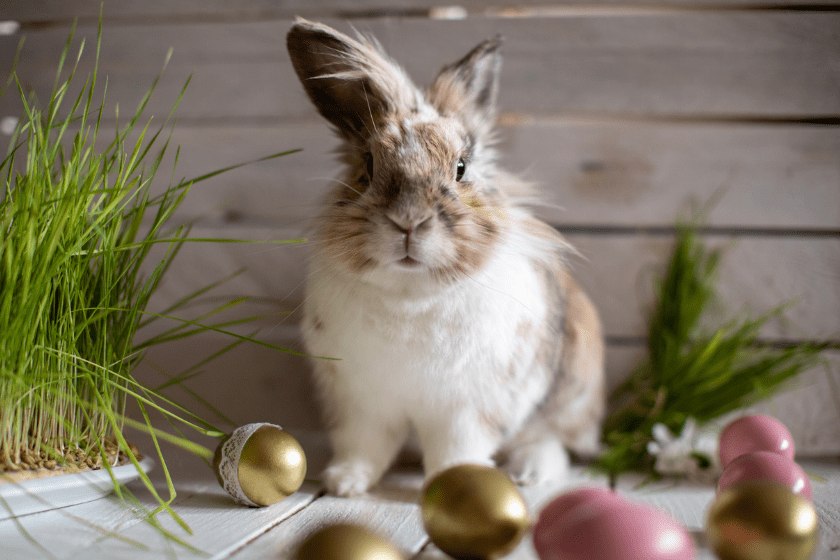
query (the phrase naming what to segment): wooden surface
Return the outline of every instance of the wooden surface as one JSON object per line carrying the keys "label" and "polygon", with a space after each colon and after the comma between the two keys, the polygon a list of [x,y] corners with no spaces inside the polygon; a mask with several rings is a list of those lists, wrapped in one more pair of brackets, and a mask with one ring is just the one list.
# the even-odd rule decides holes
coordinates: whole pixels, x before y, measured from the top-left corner
{"label": "wooden surface", "polygon": [[[506,37],[500,104],[504,110],[525,113],[595,114],[627,113],[637,115],[775,118],[803,118],[840,115],[840,64],[837,32],[839,13],[712,12],[626,16],[616,15],[518,19],[471,18],[457,21],[441,21],[424,18],[381,18],[353,22],[357,29],[373,33],[388,51],[420,84],[428,84],[443,64],[456,60],[479,41],[499,33]],[[159,24],[136,26],[112,26],[104,28],[101,70],[109,75],[109,100],[133,108],[159,71],[170,47],[174,54],[159,92],[149,107],[150,114],[164,116],[189,75],[194,73],[192,85],[178,114],[183,118],[229,121],[235,117],[261,123],[267,119],[312,118],[315,114],[295,77],[282,44],[290,19],[255,22]],[[20,77],[38,91],[47,92],[53,83],[55,62],[67,38],[66,26],[26,32],[29,41],[21,55]],[[3,66],[8,67],[19,36],[0,37]],[[95,24],[78,27],[78,37],[96,38]],[[351,31],[347,21],[324,19],[344,31]],[[83,71],[92,67],[92,57],[81,63]]]}
{"label": "wooden surface", "polygon": [[[654,5],[624,1],[593,3],[587,11],[563,1],[519,6],[516,17],[500,17],[506,3],[469,1],[467,19],[443,20],[427,17],[434,2],[372,2],[353,4],[352,26],[374,33],[422,87],[444,63],[457,59],[475,43],[498,32],[506,36],[500,103],[500,151],[503,165],[540,185],[545,193],[535,211],[566,234],[582,255],[572,263],[575,273],[598,306],[608,334],[608,369],[612,385],[628,374],[644,352],[645,320],[653,300],[652,285],[670,248],[676,219],[695,205],[717,200],[708,213],[705,241],[725,250],[715,320],[724,320],[738,313],[760,313],[795,299],[785,321],[770,322],[761,335],[771,341],[840,340],[840,130],[840,4],[825,3],[822,10],[747,9],[749,3],[688,4],[675,0]],[[323,195],[338,172],[332,153],[337,142],[309,103],[291,68],[282,42],[293,12],[304,6],[289,2],[135,2],[108,0],[99,74],[108,76],[107,119],[118,102],[123,116],[135,105],[160,70],[170,47],[174,52],[147,112],[159,126],[189,75],[193,79],[178,110],[172,143],[182,146],[176,177],[195,177],[221,167],[300,147],[302,152],[246,167],[194,186],[175,219],[195,223],[194,236],[266,240],[305,237]],[[244,267],[248,270],[216,291],[215,296],[246,295],[255,298],[239,314],[274,314],[253,326],[268,341],[301,350],[296,329],[308,254],[306,245],[197,245],[184,248],[153,303],[159,308]],[[320,427],[304,360],[244,348],[238,351],[250,371],[232,374],[226,361],[210,364],[188,385],[232,418],[253,417],[252,399],[265,420],[308,429]],[[0,38],[0,70],[9,69],[20,38],[26,36],[17,72],[24,87],[46,99],[72,14],[82,17],[73,50],[84,36],[88,42],[78,75],[90,72],[98,2],[30,0],[4,3],[0,19],[19,19],[20,31]],[[808,373],[794,393],[776,398],[775,413],[788,418],[805,454],[840,454],[840,365],[832,354],[827,370]],[[177,372],[185,356],[205,357],[201,349],[223,343],[209,339],[174,344],[149,356],[158,367]],[[309,3],[307,15],[349,31],[347,5],[338,0]],[[20,103],[10,94],[0,98],[0,119],[20,117]],[[402,17],[361,17],[365,9],[386,6],[399,10]],[[165,187],[174,158],[170,150],[154,189]],[[236,375],[245,379],[236,398],[223,398]],[[0,134],[0,150],[9,138]]]}
{"label": "wooden surface", "polygon": [[[267,508],[252,509],[236,505],[214,480],[209,470],[193,458],[183,458],[176,485],[178,494],[172,506],[190,527],[190,535],[165,514],[159,514],[157,518],[165,528],[193,548],[187,548],[167,540],[128,508],[112,498],[0,522],[0,559],[37,558],[107,558],[111,560],[159,559],[163,557],[250,560],[262,559],[291,560],[303,539],[312,532],[330,523],[347,522],[359,524],[382,535],[401,549],[407,560],[442,560],[448,558],[430,542],[423,528],[418,504],[422,483],[422,475],[411,468],[394,471],[367,496],[355,499],[337,498],[323,494],[316,482],[309,482],[296,494],[284,501]],[[702,544],[706,512],[715,495],[710,485],[664,483],[635,488],[640,479],[630,476],[619,479],[617,489],[630,500],[664,511],[686,527],[697,543],[698,560],[714,560],[715,556]],[[820,517],[821,540],[813,560],[836,560],[840,554],[840,463],[810,462],[802,464],[808,472],[822,478],[813,481],[815,505]],[[606,480],[580,467],[575,467],[569,481],[557,487],[529,487],[521,489],[534,519],[545,503],[569,488],[582,485],[607,486]],[[528,535],[515,551],[506,556],[506,560],[537,560]],[[139,485],[132,483],[130,487],[148,511],[155,503]],[[159,471],[155,478],[162,481]]]}
{"label": "wooden surface", "polygon": [[449,0],[363,0],[351,3],[344,0],[244,0],[234,3],[223,0],[148,0],[141,2],[126,0],[65,0],[59,3],[52,0],[5,0],[1,14],[5,18],[17,20],[32,26],[46,26],[78,18],[89,21],[98,19],[100,4],[104,4],[106,19],[126,25],[142,25],[158,21],[215,21],[248,20],[271,18],[288,18],[293,16],[361,18],[382,15],[461,17],[465,14],[498,17],[560,17],[577,13],[598,13],[618,11],[622,13],[674,10],[767,8],[772,9],[791,9],[836,8],[836,0],[791,0],[781,3],[764,0],[713,0],[702,2],[694,0],[660,0],[653,2],[642,0],[602,0],[598,2],[584,3],[579,0],[550,0],[532,4],[512,2],[508,0],[468,0],[456,2]]}
{"label": "wooden surface", "polygon": [[[571,265],[599,308],[608,335],[611,381],[625,377],[644,349],[645,319],[653,301],[652,284],[671,246],[676,218],[713,199],[704,240],[725,250],[715,319],[723,320],[739,313],[758,314],[795,299],[786,320],[769,323],[761,335],[772,342],[840,339],[840,125],[840,5],[828,3],[820,10],[746,9],[748,3],[687,6],[676,0],[655,5],[616,1],[591,4],[602,11],[576,11],[565,1],[520,7],[519,17],[482,17],[483,10],[507,5],[491,1],[466,3],[470,16],[460,20],[437,20],[415,6],[436,6],[437,2],[368,2],[352,9],[387,5],[403,11],[401,17],[355,17],[352,26],[374,33],[420,85],[426,84],[441,65],[456,59],[482,39],[500,32],[506,37],[500,104],[500,152],[504,165],[539,184],[545,194],[535,212],[566,234],[583,255]],[[125,116],[158,74],[170,47],[174,52],[147,112],[160,125],[189,75],[193,78],[179,109],[172,143],[181,145],[177,177],[194,177],[222,167],[297,147],[304,151],[240,169],[194,186],[175,219],[195,223],[195,236],[267,240],[304,237],[337,170],[332,153],[337,143],[302,93],[282,43],[295,2],[125,2],[107,1],[99,77],[108,75],[107,119],[118,102]],[[217,296],[246,295],[256,298],[240,315],[290,312],[299,309],[306,270],[307,245],[200,245],[186,246],[154,301],[157,308],[244,267],[248,270],[215,292]],[[84,36],[89,42],[78,75],[90,72],[98,1],[5,1],[0,19],[17,18],[24,24],[18,32],[0,38],[0,70],[8,71],[21,36],[26,37],[17,72],[22,84],[43,99],[49,95],[56,61],[67,36],[69,14],[82,16],[73,50]],[[783,398],[778,413],[792,418],[797,439],[811,443],[802,452],[840,453],[840,368],[829,356],[829,373],[812,373],[795,395]],[[248,395],[262,400],[261,387],[280,388],[284,379],[306,377],[307,364],[280,356],[256,359],[242,397],[217,403],[228,417],[248,416]],[[311,428],[320,424],[312,399],[291,399],[279,390],[276,408],[264,420],[281,417],[286,425]],[[297,347],[297,315],[267,317],[256,325],[267,340]],[[223,393],[229,375],[220,361],[190,385],[203,394]],[[309,3],[312,16],[349,31],[351,25],[336,12],[347,5],[338,1]],[[182,355],[202,354],[190,343],[153,355],[158,366],[172,369]],[[798,422],[786,407],[807,401],[824,419]],[[0,119],[20,117],[20,103],[10,93],[0,99]],[[165,187],[174,158],[170,151],[154,188]],[[544,12],[551,5],[565,12],[558,18]],[[0,134],[0,150],[9,138]]]}
{"label": "wooden surface", "polygon": [[[789,124],[707,123],[559,119],[538,121],[509,113],[503,115],[499,148],[504,166],[541,185],[546,194],[537,213],[553,224],[565,227],[620,229],[617,234],[630,235],[626,228],[646,227],[671,228],[679,212],[687,212],[691,199],[702,204],[719,194],[720,198],[709,216],[709,224],[737,235],[755,230],[780,237],[805,233],[836,238],[840,230],[840,134],[840,127]],[[273,236],[296,236],[306,233],[306,225],[317,215],[322,197],[339,171],[332,155],[338,143],[325,124],[318,119],[254,122],[199,123],[183,117],[177,124],[171,141],[181,149],[176,176],[193,178],[209,171],[291,149],[303,149],[298,153],[248,166],[195,185],[177,214],[180,219],[200,222],[216,227],[264,226],[277,228]],[[162,164],[156,191],[164,187],[174,164],[174,152]],[[8,140],[0,135],[0,146]]]}
{"label": "wooden surface", "polygon": [[[769,323],[762,335],[772,342],[840,339],[840,4],[827,0],[786,2],[787,10],[757,0],[711,2],[608,0],[585,4],[563,0],[528,4],[483,0],[464,1],[467,19],[441,20],[431,8],[452,4],[430,0],[303,1],[106,0],[100,75],[108,74],[108,125],[118,102],[122,116],[130,112],[159,72],[170,47],[174,53],[147,113],[160,125],[189,75],[193,79],[179,109],[173,141],[182,147],[177,176],[194,177],[225,166],[298,147],[301,153],[247,167],[195,186],[175,219],[196,222],[195,236],[270,240],[302,236],[336,170],[332,152],[336,143],[294,77],[282,41],[294,14],[373,32],[422,87],[442,65],[457,59],[482,39],[501,32],[506,38],[500,102],[500,149],[505,166],[540,184],[546,194],[536,212],[567,235],[582,252],[573,269],[598,306],[608,333],[608,374],[613,387],[632,370],[644,353],[645,318],[652,301],[651,285],[672,243],[674,221],[694,204],[719,199],[709,212],[705,241],[725,249],[716,318],[762,312],[795,298],[786,322]],[[262,511],[234,508],[208,480],[198,479],[176,459],[179,507],[196,523],[192,541],[220,559],[293,548],[300,531],[335,513],[375,523],[418,558],[440,558],[417,530],[416,508],[405,497],[415,495],[419,478],[393,478],[378,499],[332,502],[311,488],[291,501]],[[248,271],[213,292],[215,296],[248,295],[255,299],[234,314],[276,314],[251,326],[264,341],[301,350],[295,311],[300,305],[308,246],[196,245],[185,247],[153,303],[157,308],[246,266]],[[321,426],[305,359],[255,346],[242,346],[206,367],[185,385],[234,423],[274,421],[318,442]],[[99,0],[0,0],[0,20],[19,20],[19,30],[0,38],[0,78],[3,84],[21,36],[27,35],[17,72],[24,86],[45,100],[53,82],[55,65],[73,17],[81,18],[76,37],[89,40],[79,75],[90,71]],[[102,528],[146,542],[156,558],[169,546],[113,503],[105,501],[0,526],[3,554],[50,553],[59,558],[106,556]],[[801,456],[840,456],[840,355],[827,354],[825,367],[806,373],[793,391],[776,397],[757,410],[776,415],[792,428]],[[211,336],[154,349],[139,374],[152,385],[166,379],[156,368],[178,373],[226,344],[227,340]],[[695,528],[709,489],[681,489],[659,504]],[[834,477],[817,499],[829,535],[840,525],[838,483]],[[0,124],[20,118],[21,104],[10,93],[0,99]],[[228,426],[188,392],[176,389],[172,394],[222,427]],[[162,188],[173,161],[168,157],[155,188]],[[0,148],[4,153],[9,137],[0,132]],[[139,554],[133,545],[125,544],[125,555]],[[839,557],[824,548],[820,559]],[[531,558],[526,548],[513,557]],[[548,490],[530,499],[546,499]]]}

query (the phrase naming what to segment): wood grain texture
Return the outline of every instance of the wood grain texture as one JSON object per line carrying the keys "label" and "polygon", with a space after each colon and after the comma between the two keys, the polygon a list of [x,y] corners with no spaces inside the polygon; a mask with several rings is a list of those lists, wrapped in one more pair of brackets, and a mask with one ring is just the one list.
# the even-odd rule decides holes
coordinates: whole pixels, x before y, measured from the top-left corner
{"label": "wood grain texture", "polygon": [[[806,464],[805,469],[812,478],[814,493],[814,503],[819,513],[820,529],[821,536],[817,556],[823,556],[827,558],[837,558],[840,547],[840,481],[832,472],[838,463],[820,462],[821,463]],[[816,476],[820,479],[815,481]]]}
{"label": "wood grain texture", "polygon": [[[271,422],[281,425],[303,441],[315,437],[311,445],[316,445],[323,428],[311,378],[311,365],[309,359],[285,354],[247,342],[202,368],[200,374],[184,382],[184,386],[212,405],[231,420],[230,424],[217,417],[190,393],[176,387],[170,388],[165,394],[190,410],[195,411],[222,429],[230,430],[237,426],[252,422]],[[754,407],[749,411],[775,416],[790,428],[801,456],[828,456],[840,453],[840,352],[830,352],[825,355],[826,362],[803,374],[787,389]],[[151,349],[146,355],[150,363],[139,366],[137,377],[143,382],[155,387],[169,378],[150,365],[163,366],[170,375],[176,374],[227,345],[232,340],[218,335],[211,335],[192,340],[184,340]],[[607,345],[606,372],[609,389],[614,388],[629,375],[645,356],[645,346],[640,342],[633,344],[611,344]],[[296,329],[289,329],[282,335],[267,329],[256,337],[276,345],[302,349]],[[195,440],[212,449],[216,444],[212,439],[193,436]],[[319,467],[313,465],[311,473],[317,474]],[[159,422],[161,427],[169,429],[165,422]]]}
{"label": "wood grain texture", "polygon": [[828,352],[824,355],[825,363],[806,373],[792,383],[790,390],[781,393],[751,408],[750,413],[764,414],[776,417],[787,426],[794,426],[797,431],[796,443],[798,456],[828,457],[838,455],[840,436],[840,352]]}
{"label": "wood grain texture", "polygon": [[[823,238],[775,236],[744,237],[726,235],[706,237],[709,248],[724,248],[718,284],[720,300],[711,310],[711,320],[719,323],[745,312],[755,317],[793,299],[796,303],[785,313],[786,321],[770,320],[762,331],[764,337],[780,339],[801,339],[806,338],[836,340],[840,329],[840,285],[837,272],[840,268],[840,245],[834,237]],[[248,274],[232,279],[219,291],[219,295],[247,295],[265,303],[265,313],[297,311],[303,296],[308,248],[306,244],[286,245],[254,245],[195,243],[184,247],[152,303],[157,308],[162,309],[204,285],[226,277],[245,267]],[[570,258],[572,271],[599,309],[607,335],[617,337],[643,336],[646,330],[645,317],[655,298],[653,285],[674,242],[670,236],[627,235],[574,233],[565,235],[582,256]],[[266,226],[232,226],[224,229],[197,227],[193,229],[193,236],[261,240],[282,239],[294,233],[284,229]],[[297,322],[297,314],[287,318],[269,318],[264,324],[273,327]]]}
{"label": "wood grain texture", "polygon": [[129,529],[121,529],[119,534],[147,545],[147,550],[139,550],[121,542],[111,540],[96,542],[76,553],[92,558],[131,559],[158,559],[167,554],[182,558],[206,558],[221,559],[226,558],[252,541],[299,512],[314,500],[318,491],[318,485],[308,483],[299,491],[283,501],[265,508],[248,508],[236,504],[216,482],[212,481],[199,490],[181,492],[189,494],[177,504],[177,511],[191,529],[192,534],[188,534],[169,517],[162,515],[158,517],[162,525],[196,549],[194,553],[176,544],[165,542],[158,531],[147,524],[136,524]]}
{"label": "wood grain texture", "polygon": [[[840,244],[834,239],[742,237],[724,236],[717,238],[708,238],[707,246],[725,248],[717,287],[721,300],[710,308],[710,322],[717,324],[745,312],[754,317],[789,301],[797,301],[786,313],[786,321],[770,321],[762,331],[764,337],[792,339],[810,338],[837,339],[840,295],[836,271],[840,269]],[[607,333],[616,335],[645,332],[645,316],[656,298],[652,289],[654,280],[662,271],[662,263],[671,250],[672,241],[668,238],[640,236],[591,236],[575,234],[566,236],[580,251],[587,261],[574,264],[574,271],[581,284],[588,290],[600,311]]]}
{"label": "wood grain texture", "polygon": [[[192,473],[193,481],[184,478],[178,485],[178,496],[171,504],[193,531],[189,535],[166,514],[156,517],[164,527],[196,549],[194,554],[167,539],[150,525],[143,521],[142,510],[134,509],[112,497],[43,513],[0,521],[0,535],[3,545],[0,555],[3,559],[22,558],[54,558],[67,559],[83,557],[91,558],[128,559],[160,558],[168,555],[187,558],[207,557],[207,551],[221,559],[256,535],[268,530],[312,501],[315,495],[312,487],[306,487],[288,499],[268,508],[252,509],[236,505],[206,470]],[[140,483],[132,482],[129,489],[138,497],[138,505],[149,512],[158,505]],[[157,488],[166,497],[166,485]]]}
{"label": "wood grain texture", "polygon": [[[729,10],[762,4],[766,0],[723,0],[711,11],[690,0],[663,0],[655,5],[634,0],[605,0],[584,5],[574,0],[550,0],[528,7],[501,0],[460,1],[472,17],[458,21],[428,20],[429,7],[452,4],[439,0],[291,0],[146,0],[106,0],[101,71],[109,76],[107,119],[119,101],[121,116],[130,113],[159,71],[170,46],[175,53],[147,113],[161,124],[189,75],[194,77],[180,108],[173,142],[184,146],[176,176],[194,177],[221,167],[298,147],[304,152],[241,169],[195,186],[176,219],[199,221],[193,236],[270,240],[302,236],[336,170],[331,152],[336,143],[309,103],[292,71],[282,42],[294,14],[325,20],[349,32],[348,17],[360,29],[373,32],[421,85],[484,38],[500,32],[506,36],[500,147],[506,166],[547,187],[542,216],[565,231],[584,257],[573,260],[575,274],[597,302],[612,342],[607,349],[607,375],[612,388],[644,357],[645,314],[653,302],[652,283],[674,239],[668,228],[693,199],[703,202],[724,191],[707,220],[720,234],[703,236],[711,245],[725,247],[716,320],[747,309],[753,316],[792,298],[799,299],[784,322],[774,322],[762,333],[771,340],[840,339],[840,127],[802,125],[812,117],[840,118],[840,16],[836,0],[793,0],[789,5],[826,5],[827,12]],[[201,460],[167,448],[167,458],[179,493],[173,505],[194,530],[190,536],[161,514],[163,524],[213,559],[291,558],[302,538],[319,527],[342,519],[362,523],[390,538],[414,560],[442,560],[446,557],[426,540],[419,517],[420,472],[393,472],[371,496],[351,501],[319,495],[317,483],[272,508],[252,509],[237,506],[225,495]],[[329,454],[310,377],[310,359],[246,342],[165,393],[225,430],[249,422],[268,421],[283,425],[305,445],[311,476],[317,476]],[[231,295],[249,295],[254,299],[221,317],[271,315],[234,331],[302,352],[296,313],[301,301],[308,246],[191,244],[185,247],[153,303],[156,309],[245,266],[248,271],[210,293],[212,300],[187,311],[197,314]],[[168,542],[112,498],[0,523],[0,558],[198,558],[196,554]],[[89,39],[80,75],[90,72],[99,0],[0,0],[0,20],[20,19],[27,36],[19,73],[25,85],[44,99],[52,86],[54,67],[73,17],[82,18],[78,36]],[[749,410],[776,416],[792,430],[800,458],[840,454],[840,352],[826,353],[826,365],[805,373],[793,388]],[[688,485],[635,488],[638,478],[621,477],[618,487],[632,499],[666,511],[698,536],[713,492],[710,487]],[[234,341],[216,334],[153,348],[136,374],[154,387]],[[813,485],[823,535],[815,560],[835,560],[840,549],[840,472],[836,463],[806,463],[807,470],[825,479]],[[0,36],[0,83],[4,83],[18,40],[19,36]],[[568,487],[524,488],[532,512]],[[0,118],[21,115],[21,104],[8,94],[0,99]],[[536,560],[527,538],[507,560]],[[586,479],[578,468],[569,484],[607,484],[603,478]],[[189,435],[212,450],[218,440]],[[154,502],[135,485],[141,503],[150,508]],[[713,554],[701,547],[698,559],[713,560]],[[169,176],[171,157],[162,166],[161,177]],[[133,436],[140,447],[149,448],[148,438]],[[489,12],[513,17],[478,17]]]}
{"label": "wood grain texture", "polygon": [[[753,316],[797,297],[801,301],[787,312],[788,322],[774,321],[763,332],[769,339],[837,338],[839,293],[836,273],[840,248],[834,239],[782,238],[741,238],[711,238],[712,244],[727,246],[720,279],[721,300],[712,316],[717,323],[730,319],[739,310],[750,309]],[[321,429],[306,359],[247,344],[212,363],[189,386],[238,424],[268,420],[300,430]],[[297,310],[302,294],[306,245],[272,247],[198,244],[185,247],[155,302],[160,308],[209,282],[247,265],[248,273],[217,289],[213,296],[251,295],[259,299],[237,316]],[[646,311],[653,303],[652,282],[672,241],[662,237],[569,235],[587,260],[575,262],[575,273],[593,297],[611,337],[624,340],[644,336]],[[792,429],[802,452],[810,456],[840,453],[840,362],[831,354],[827,370],[820,367],[800,378],[798,390],[778,395],[755,410],[776,416]],[[218,350],[222,341],[201,339],[187,346],[162,347],[150,353],[150,360],[175,375]],[[304,351],[296,329],[297,314],[272,316],[257,323],[258,337],[297,351]],[[639,343],[609,347],[606,372],[612,387],[624,379],[643,356],[644,348]],[[271,228],[226,228],[229,235],[242,238],[282,237],[282,232]],[[206,411],[201,403],[181,394],[189,410]],[[157,377],[157,384],[167,379]]]}
{"label": "wood grain texture", "polygon": [[[790,117],[840,114],[840,99],[834,94],[840,86],[840,14],[712,12],[630,17],[621,16],[549,18],[531,20],[474,18],[458,21],[434,21],[421,18],[389,18],[357,22],[360,29],[372,32],[421,85],[429,82],[443,64],[456,60],[484,38],[502,33],[506,38],[500,105],[504,110],[522,112],[625,113],[663,115],[733,115]],[[133,108],[161,68],[169,47],[175,53],[156,97],[149,107],[150,114],[165,115],[187,78],[194,73],[192,85],[178,114],[183,118],[311,118],[315,114],[293,73],[282,43],[289,20],[246,23],[148,25],[137,27],[105,27],[100,72],[109,76],[109,100]],[[68,31],[63,28],[29,32],[19,68],[20,78],[45,99],[53,83],[53,70]],[[0,37],[0,68],[9,69],[19,36]],[[95,27],[81,26],[77,36],[95,38]],[[91,69],[91,57],[80,65],[83,75]],[[3,114],[19,113],[19,107],[3,107]],[[347,22],[328,21],[348,32]]]}
{"label": "wood grain texture", "polygon": [[[124,24],[185,18],[202,20],[274,18],[308,14],[357,16],[369,13],[397,13],[420,14],[428,12],[431,7],[447,7],[452,5],[451,0],[366,0],[351,5],[341,0],[289,0],[279,3],[268,0],[250,0],[233,3],[217,0],[200,1],[196,0],[150,0],[143,2],[134,2],[127,0],[105,0],[104,5],[106,19]],[[54,0],[9,0],[4,7],[6,18],[41,24],[75,18],[94,19],[99,15],[100,3],[93,0],[73,0],[58,2]],[[638,0],[601,0],[590,4],[587,9],[664,9],[685,7],[691,9],[705,5],[692,0],[661,0],[655,4]],[[510,0],[467,0],[456,3],[473,14],[489,13],[515,15],[528,14],[528,4],[512,7]],[[561,15],[569,9],[581,8],[580,0],[553,0],[536,3],[533,7],[540,14],[552,13]],[[721,0],[704,4],[710,7],[735,8],[761,7],[773,4],[767,0]],[[791,0],[784,4],[792,6],[822,5],[829,6],[837,5],[833,0]]]}
{"label": "wood grain texture", "polygon": [[[748,125],[568,122],[520,125],[509,123],[500,127],[499,151],[502,165],[536,184],[541,195],[540,216],[554,225],[587,227],[671,227],[680,213],[687,215],[692,201],[703,204],[720,196],[708,215],[707,224],[714,227],[798,231],[840,231],[840,127]],[[174,146],[182,147],[175,178],[192,178],[220,168],[292,149],[303,149],[298,153],[244,167],[195,185],[176,214],[176,221],[203,221],[220,226],[243,224],[271,224],[306,234],[305,227],[320,213],[320,202],[340,174],[334,153],[337,141],[324,122],[316,121],[265,125],[200,126],[176,123],[168,155],[162,164],[153,191],[159,192],[168,185],[174,164]],[[4,137],[0,137],[0,151],[5,151]]]}
{"label": "wood grain texture", "polygon": [[416,476],[401,478],[390,477],[368,495],[360,498],[338,498],[331,496],[323,496],[286,522],[266,533],[232,556],[230,560],[243,560],[273,558],[294,559],[296,551],[305,538],[318,529],[337,523],[349,523],[358,524],[386,538],[409,557],[422,548],[428,539],[423,528],[418,505],[420,478]]}
{"label": "wood grain texture", "polygon": [[0,556],[5,559],[26,558],[51,558],[68,559],[73,557],[73,550],[82,549],[99,539],[104,537],[117,526],[128,529],[141,522],[131,511],[109,499],[103,499],[66,508],[44,512],[15,519],[7,519],[0,521],[0,534],[3,544]]}
{"label": "wood grain texture", "polygon": [[[175,481],[180,496],[172,506],[190,525],[194,534],[185,537],[188,542],[199,545],[204,554],[199,555],[181,547],[164,543],[128,510],[111,499],[23,517],[17,526],[13,520],[0,521],[0,533],[3,537],[2,558],[158,558],[162,557],[227,559],[272,558],[292,560],[297,546],[305,536],[327,524],[342,521],[358,523],[382,534],[415,560],[440,560],[445,558],[428,540],[422,527],[418,502],[423,475],[414,469],[391,473],[369,496],[356,499],[335,498],[316,494],[317,484],[308,484],[295,496],[268,508],[250,509],[234,504],[215,483],[208,479],[206,469]],[[712,485],[674,484],[670,481],[639,487],[640,476],[628,475],[618,478],[617,490],[629,500],[662,510],[699,537],[698,558],[704,560],[714,558],[703,546],[701,533],[706,511],[714,496]],[[814,560],[833,560],[838,542],[838,518],[836,505],[840,500],[840,470],[837,463],[806,461],[801,464],[806,471],[822,478],[814,481],[814,503],[820,517],[822,536]],[[607,480],[575,465],[567,482],[556,486],[523,488],[522,492],[534,518],[548,500],[577,486],[605,486]],[[528,536],[505,560],[536,560]],[[145,548],[128,546],[121,538],[137,538]],[[138,491],[142,504],[150,505],[148,498]],[[169,460],[178,462],[180,453],[172,453]],[[29,532],[29,539],[20,532],[22,526]],[[102,531],[113,531],[106,537]]]}
{"label": "wood grain texture", "polygon": [[[310,372],[311,366],[307,358],[285,354],[247,342],[202,368],[197,375],[184,382],[185,386],[219,410],[230,422],[218,417],[187,392],[175,386],[163,393],[204,418],[228,433],[239,426],[256,422],[269,422],[280,425],[294,434],[323,430]],[[141,381],[155,387],[170,379],[151,364],[164,368],[170,375],[174,375],[228,345],[232,340],[221,335],[212,335],[191,341],[179,341],[151,349],[147,354],[148,363],[142,364],[136,374]],[[288,346],[300,345],[297,341],[272,336],[270,332],[256,337],[274,344]],[[218,442],[197,438],[203,444],[213,449]]]}
{"label": "wood grain texture", "polygon": [[840,225],[840,200],[833,202],[834,196],[840,197],[840,166],[835,155],[840,152],[840,127],[626,123],[576,123],[568,122],[503,127],[500,148],[504,165],[532,180],[546,193],[546,203],[561,207],[540,209],[540,215],[554,225],[671,226],[680,212],[687,216],[691,202],[701,205],[720,197],[710,209],[706,223],[713,226],[837,230]]}

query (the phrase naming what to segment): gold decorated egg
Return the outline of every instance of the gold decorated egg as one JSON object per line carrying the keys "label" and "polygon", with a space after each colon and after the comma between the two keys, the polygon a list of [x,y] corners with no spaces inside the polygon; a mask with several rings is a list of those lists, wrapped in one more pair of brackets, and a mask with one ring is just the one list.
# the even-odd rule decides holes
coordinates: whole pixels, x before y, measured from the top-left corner
{"label": "gold decorated egg", "polygon": [[214,459],[214,467],[221,484],[235,500],[245,505],[254,506],[266,506],[281,501],[297,491],[305,479],[307,464],[304,452],[297,440],[286,431],[275,425],[262,423],[263,424],[249,424],[236,429],[217,449]]}
{"label": "gold decorated egg", "polygon": [[464,464],[452,467],[433,477],[424,488],[421,504],[424,525],[433,543],[445,553],[459,560],[493,559],[503,556],[515,548],[527,530],[530,522],[525,502],[515,485],[508,476],[499,470],[484,466]]}
{"label": "gold decorated egg", "polygon": [[403,556],[393,545],[386,540],[361,527],[349,524],[337,524],[322,529],[309,536],[300,547],[296,556],[297,560],[403,560]]}
{"label": "gold decorated egg", "polygon": [[784,485],[770,481],[749,481],[736,484],[719,493],[709,512],[706,527],[706,535],[709,547],[723,560],[805,560],[810,558],[816,546],[818,530],[818,517],[812,504],[794,493]]}

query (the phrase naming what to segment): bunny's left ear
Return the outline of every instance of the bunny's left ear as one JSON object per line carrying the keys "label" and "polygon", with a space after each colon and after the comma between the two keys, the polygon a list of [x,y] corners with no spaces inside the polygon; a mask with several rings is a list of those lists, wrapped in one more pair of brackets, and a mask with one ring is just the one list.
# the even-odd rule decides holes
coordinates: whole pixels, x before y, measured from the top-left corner
{"label": "bunny's left ear", "polygon": [[[431,86],[429,93],[430,102],[436,107],[441,114],[449,116],[480,116],[484,118],[495,111],[502,57],[501,54],[502,36],[497,36],[480,44],[461,60],[443,68]],[[493,124],[490,118],[488,124]]]}
{"label": "bunny's left ear", "polygon": [[287,35],[287,46],[294,68],[312,101],[321,114],[334,125],[345,138],[365,142],[380,122],[403,111],[408,111],[417,104],[418,91],[401,69],[387,58],[374,40],[363,37],[353,39],[327,26],[298,18]]}

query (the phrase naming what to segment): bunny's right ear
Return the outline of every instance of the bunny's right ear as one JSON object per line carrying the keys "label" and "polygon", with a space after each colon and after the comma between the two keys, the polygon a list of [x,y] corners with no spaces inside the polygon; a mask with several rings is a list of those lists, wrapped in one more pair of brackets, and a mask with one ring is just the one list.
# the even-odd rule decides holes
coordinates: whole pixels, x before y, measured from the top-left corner
{"label": "bunny's right ear", "polygon": [[322,115],[334,125],[345,138],[366,141],[379,122],[403,111],[409,111],[417,105],[419,93],[402,70],[385,56],[377,42],[361,36],[355,40],[327,26],[298,18],[287,35],[287,47],[293,65],[311,100]]}
{"label": "bunny's right ear", "polygon": [[475,134],[482,135],[492,130],[494,118],[490,118],[495,112],[502,58],[501,54],[502,36],[497,36],[481,43],[462,59],[455,63],[444,67],[431,86],[429,93],[430,100],[443,116],[459,116]]}

